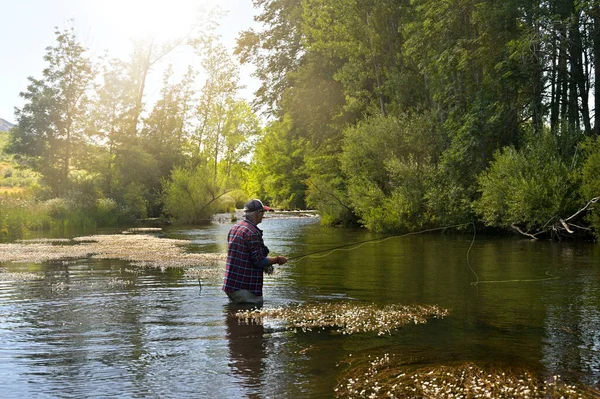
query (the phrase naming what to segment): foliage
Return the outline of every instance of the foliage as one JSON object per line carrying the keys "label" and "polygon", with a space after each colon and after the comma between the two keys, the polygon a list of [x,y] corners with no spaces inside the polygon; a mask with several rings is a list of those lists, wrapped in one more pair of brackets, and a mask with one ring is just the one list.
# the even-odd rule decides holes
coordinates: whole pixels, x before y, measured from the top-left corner
{"label": "foliage", "polygon": [[304,161],[303,157],[304,151],[301,140],[290,138],[290,119],[286,118],[282,121],[273,123],[266,128],[263,136],[256,146],[249,174],[247,189],[251,196],[259,198],[274,206],[290,209],[305,209],[304,196],[305,185],[303,181],[306,177],[303,166]]}
{"label": "foliage", "polygon": [[0,196],[0,240],[13,240],[23,238],[27,232],[45,229],[46,230],[57,231],[64,234],[73,229],[80,231],[81,229],[94,228],[98,226],[118,226],[132,221],[131,217],[114,200],[102,198],[92,202],[83,202],[75,195],[69,199],[63,198],[56,198],[44,201],[37,200],[30,195],[22,193],[12,194],[5,193]]}
{"label": "foliage", "polygon": [[415,114],[392,117],[379,116],[370,118],[346,130],[343,151],[341,155],[341,168],[347,178],[347,187],[349,204],[359,216],[365,226],[375,231],[383,231],[418,228],[428,223],[426,202],[424,198],[432,175],[434,162],[441,150],[441,145],[437,140],[435,125],[428,114]]}
{"label": "foliage", "polygon": [[309,152],[306,157],[306,164],[307,172],[309,177],[306,181],[308,188],[306,195],[306,204],[313,209],[318,209],[321,217],[321,224],[326,225],[346,224],[349,225],[356,224],[357,220],[353,211],[348,205],[349,201],[347,197],[346,183],[340,168],[341,168],[339,157],[337,154],[324,154],[317,152],[311,153]]}
{"label": "foliage", "polygon": [[406,22],[412,10],[409,1],[366,1],[358,2],[350,0],[304,0],[303,5],[303,30],[308,37],[307,48],[313,53],[317,53],[335,60],[342,60],[333,75],[334,79],[342,84],[346,98],[346,111],[361,113],[366,110],[370,112],[377,110],[385,115],[390,107],[407,109],[419,107],[426,99],[420,78],[413,68],[406,64],[407,59],[403,45],[402,25]]}
{"label": "foliage", "polygon": [[[585,156],[585,160],[581,169],[581,178],[580,195],[584,201],[589,201],[600,196],[600,136],[593,138],[589,138],[581,144]],[[596,204],[591,209],[588,219],[595,231],[597,236],[600,231],[600,207]]]}
{"label": "foliage", "polygon": [[198,166],[194,168],[177,167],[173,170],[170,179],[163,181],[163,195],[164,211],[166,215],[174,218],[177,222],[186,224],[203,223],[210,219],[210,216],[219,210],[219,203],[216,199],[223,193],[221,188],[216,184],[210,168],[206,166]]}
{"label": "foliage", "polygon": [[50,227],[50,218],[40,207],[34,200],[20,193],[16,194],[11,194],[5,193],[0,196],[0,239],[5,240],[21,238],[27,230],[40,229],[38,228]]}
{"label": "foliage", "polygon": [[[74,28],[56,32],[56,42],[48,47],[41,79],[30,78],[30,84],[23,95],[26,105],[16,113],[17,125],[10,134],[7,150],[12,154],[10,161],[23,166],[30,166],[41,174],[40,187],[32,187],[33,178],[25,180],[14,167],[2,167],[3,185],[8,186],[27,185],[31,193],[41,202],[51,200],[57,203],[47,208],[61,224],[84,225],[99,223],[116,223],[124,218],[156,217],[163,213],[163,183],[171,177],[174,170],[183,170],[183,165],[189,165],[190,170],[205,170],[210,165],[209,195],[218,195],[213,189],[239,190],[244,183],[253,148],[260,131],[259,121],[246,102],[237,98],[240,87],[237,66],[216,33],[217,23],[212,19],[186,41],[175,45],[189,45],[195,50],[206,78],[198,91],[199,72],[189,66],[187,73],[178,79],[171,67],[165,70],[159,99],[146,110],[146,81],[154,66],[174,49],[173,45],[142,41],[134,43],[134,49],[129,59],[123,60],[104,57],[98,67],[92,65],[85,49],[77,39]],[[234,207],[241,199],[229,198],[224,208]],[[109,208],[116,212],[114,219],[107,214]],[[63,208],[57,205],[66,201],[70,206]],[[204,210],[209,212],[219,208],[214,206]]]}
{"label": "foliage", "polygon": [[556,141],[550,133],[546,132],[543,137],[531,136],[524,148],[518,150],[513,147],[507,147],[497,153],[492,164],[479,178],[480,199],[474,202],[474,208],[488,226],[508,228],[512,225],[520,225],[534,231],[543,229],[558,216],[565,217],[575,210],[579,197],[573,195],[574,191],[573,183],[570,177],[570,169],[560,155]]}
{"label": "foliage", "polygon": [[[165,61],[175,47],[155,42],[137,42],[129,60],[103,60],[99,68],[92,65],[72,30],[56,31],[56,41],[47,51],[41,79],[32,78],[24,94],[25,106],[16,113],[17,126],[11,131],[8,148],[14,157],[0,159],[10,165],[31,166],[42,178],[26,190],[34,196],[31,203],[53,200],[55,217],[68,208],[73,217],[67,224],[90,224],[89,219],[114,220],[97,206],[136,218],[169,215],[184,223],[207,221],[213,212],[243,205],[245,192],[282,208],[318,208],[324,223],[360,223],[375,231],[416,229],[430,225],[442,226],[478,220],[502,229],[514,224],[535,230],[584,206],[583,202],[597,197],[597,145],[593,139],[600,131],[593,109],[600,109],[600,88],[598,6],[593,2],[564,0],[487,2],[470,0],[253,0],[261,26],[241,33],[235,52],[242,63],[253,63],[261,85],[252,104],[269,122],[264,129],[249,104],[239,98],[239,69],[217,34],[217,21],[211,16],[180,46],[190,45],[198,59],[182,77],[167,67],[158,100],[147,104],[146,79],[160,61]],[[2,166],[4,187],[32,182],[16,168]],[[587,222],[597,227],[600,223],[595,209]],[[57,206],[64,200],[70,208]]]}
{"label": "foliage", "polygon": [[8,151],[17,154],[43,176],[45,181],[52,189],[55,195],[62,195],[67,185],[72,162],[82,140],[84,125],[83,115],[87,103],[86,94],[93,76],[91,62],[86,58],[83,46],[78,42],[73,28],[62,31],[56,30],[56,45],[48,47],[44,58],[49,65],[44,69],[42,79],[29,78],[30,84],[21,95],[27,102],[23,108],[16,111],[17,126],[12,130]]}
{"label": "foliage", "polygon": [[265,112],[271,111],[271,113],[278,115],[283,94],[287,89],[294,86],[294,80],[292,74],[302,62],[305,52],[302,45],[302,2],[297,0],[253,0],[254,6],[263,10],[256,18],[257,22],[261,23],[264,29],[260,31],[252,29],[243,32],[239,35],[235,52],[242,64],[253,63],[256,67],[255,75],[261,82],[261,87],[256,91],[255,109],[265,108]]}

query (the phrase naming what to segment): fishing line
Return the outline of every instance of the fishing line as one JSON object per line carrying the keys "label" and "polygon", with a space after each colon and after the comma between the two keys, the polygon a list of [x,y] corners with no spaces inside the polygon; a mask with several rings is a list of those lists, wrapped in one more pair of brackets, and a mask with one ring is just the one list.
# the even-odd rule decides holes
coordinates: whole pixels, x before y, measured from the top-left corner
{"label": "fishing line", "polygon": [[431,232],[471,225],[473,229],[473,236],[466,255],[466,260],[468,268],[475,277],[475,281],[469,283],[474,286],[481,284],[507,283],[516,282],[538,282],[549,281],[559,279],[559,277],[554,276],[547,271],[544,273],[549,277],[538,279],[521,279],[499,280],[480,280],[478,275],[472,266],[470,260],[470,254],[474,245],[476,237],[476,227],[474,221],[466,223],[435,228],[412,232],[400,235],[395,235],[356,242],[335,247],[316,251],[300,255],[289,257],[288,260],[294,260],[299,261],[307,257],[322,258],[328,256],[337,251],[350,251],[355,250],[369,243],[381,243],[395,238],[399,238]]}
{"label": "fishing line", "polygon": [[[332,253],[338,251],[351,251],[359,248],[369,243],[380,243],[391,239],[407,237],[408,236],[421,234],[429,232],[437,231],[469,225],[473,225],[474,231],[475,232],[475,228],[474,223],[470,222],[466,223],[435,228],[412,232],[400,235],[394,235],[385,237],[366,240],[343,245],[331,248],[316,251],[287,258],[289,260],[295,260],[299,261],[307,257],[313,257],[320,258],[328,256]],[[475,234],[474,234],[469,253],[475,239]],[[472,268],[468,265],[472,272],[476,275]],[[467,252],[467,262],[469,262],[468,258],[469,254]]]}
{"label": "fishing line", "polygon": [[486,280],[480,281],[478,276],[472,267],[469,260],[469,256],[470,252],[475,240],[475,225],[473,222],[473,239],[469,248],[467,252],[467,264],[472,273],[475,275],[476,281],[469,283],[472,285],[477,287],[478,284],[488,284],[501,283],[524,282],[538,282],[554,280],[559,279],[559,277],[554,276],[547,271],[544,273],[550,277],[538,279],[522,279],[500,280]]}
{"label": "fishing line", "polygon": [[535,279],[523,279],[501,280],[486,280],[482,281],[472,282],[471,285],[474,285],[486,283],[501,283],[522,282],[538,282],[556,280],[560,278],[558,277],[553,275],[547,271],[546,270],[545,274],[550,277],[545,278]]}

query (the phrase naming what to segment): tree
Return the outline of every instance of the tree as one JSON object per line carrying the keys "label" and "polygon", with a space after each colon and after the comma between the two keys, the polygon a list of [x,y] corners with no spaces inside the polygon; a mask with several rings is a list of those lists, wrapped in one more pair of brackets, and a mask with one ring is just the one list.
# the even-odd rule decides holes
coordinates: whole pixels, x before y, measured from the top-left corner
{"label": "tree", "polygon": [[96,86],[95,93],[90,111],[88,136],[90,136],[91,148],[94,153],[87,159],[87,169],[101,175],[103,182],[102,186],[104,194],[109,197],[114,197],[114,182],[118,178],[115,168],[115,162],[118,152],[124,144],[130,141],[131,129],[135,122],[137,112],[136,108],[137,90],[130,78],[128,64],[118,59],[112,59],[102,66],[102,82]]}
{"label": "tree", "polygon": [[201,64],[206,75],[205,82],[201,90],[201,94],[196,112],[196,116],[199,122],[198,127],[194,133],[193,138],[196,144],[195,153],[198,162],[204,164],[211,162],[213,167],[213,177],[217,182],[218,174],[218,164],[223,151],[224,144],[223,130],[225,126],[229,109],[239,88],[239,71],[227,50],[219,40],[219,36],[214,33],[215,26],[210,26],[203,35],[191,41],[192,45],[201,59]]}
{"label": "tree", "polygon": [[152,111],[148,117],[144,119],[144,124],[141,133],[141,139],[143,146],[149,154],[153,156],[159,166],[159,179],[168,177],[173,167],[183,164],[185,160],[183,149],[187,139],[185,129],[193,93],[192,84],[195,72],[190,69],[180,82],[173,84],[169,82],[173,74],[172,67],[168,67],[164,74],[161,97],[154,106]]}
{"label": "tree", "polygon": [[44,59],[47,63],[42,79],[28,78],[30,83],[25,91],[20,94],[27,101],[22,109],[16,109],[17,127],[13,130],[8,151],[19,155],[44,177],[45,182],[51,187],[53,196],[65,195],[73,160],[83,139],[87,101],[86,95],[94,75],[91,63],[85,54],[86,50],[77,40],[74,29],[55,30],[56,40],[55,45],[47,47]]}
{"label": "tree", "polygon": [[315,52],[334,60],[338,60],[339,66],[333,77],[343,85],[346,96],[346,107],[351,111],[359,113],[367,111],[386,115],[390,105],[396,110],[398,105],[416,108],[422,105],[426,97],[422,87],[422,77],[409,66],[403,48],[404,39],[401,27],[407,22],[412,10],[409,1],[333,0],[304,0],[304,30],[307,37],[306,46],[311,52]]}
{"label": "tree", "polygon": [[217,199],[224,195],[220,188],[215,184],[211,174],[211,169],[206,166],[200,165],[194,168],[177,167],[173,170],[169,180],[164,180],[163,185],[163,194],[164,212],[172,217],[180,223],[192,224],[206,222],[218,207]]}
{"label": "tree", "polygon": [[247,190],[254,196],[261,198],[270,203],[285,208],[305,208],[304,192],[306,188],[305,180],[307,176],[304,165],[304,155],[303,140],[290,137],[290,129],[291,121],[288,116],[281,121],[272,122],[266,129],[263,136],[257,144],[248,178]]}
{"label": "tree", "polygon": [[265,30],[257,31],[252,29],[242,32],[238,38],[235,53],[239,57],[241,64],[252,63],[256,66],[255,76],[262,82],[261,86],[255,94],[256,98],[253,105],[256,110],[263,109],[265,113],[269,112],[275,115],[281,114],[281,102],[284,91],[293,86],[294,82],[291,72],[295,71],[301,63],[305,53],[303,45],[302,16],[303,8],[301,0],[253,0],[254,6],[262,11],[255,19],[262,24]]}
{"label": "tree", "polygon": [[233,101],[228,104],[228,112],[223,130],[223,154],[222,158],[224,183],[225,187],[241,186],[244,178],[244,172],[252,154],[253,149],[260,132],[259,122],[248,103],[244,101]]}

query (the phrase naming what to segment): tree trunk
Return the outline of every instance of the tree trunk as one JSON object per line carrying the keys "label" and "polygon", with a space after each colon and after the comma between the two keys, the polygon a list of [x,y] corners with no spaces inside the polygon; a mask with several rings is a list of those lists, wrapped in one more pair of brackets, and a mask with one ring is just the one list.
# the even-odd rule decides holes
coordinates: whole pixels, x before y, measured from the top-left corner
{"label": "tree trunk", "polygon": [[[582,54],[584,50],[582,43],[579,27],[579,17],[578,13],[573,13],[571,20],[571,42],[573,43],[571,46],[571,54],[573,75],[572,79],[578,90],[581,101],[581,117],[586,135],[591,134],[591,128],[589,106],[589,101],[587,87],[586,77],[583,70],[583,60]],[[575,105],[577,108],[577,100],[575,95]]]}
{"label": "tree trunk", "polygon": [[[534,49],[534,62],[533,69],[534,67],[533,85],[533,99],[532,122],[535,133],[539,135],[542,133],[543,127],[543,81],[542,62],[543,56],[541,53],[539,44],[535,44]],[[541,37],[539,24],[536,20],[534,24],[537,37]]]}
{"label": "tree trunk", "polygon": [[550,128],[552,133],[555,134],[558,132],[559,107],[560,89],[560,84],[557,71],[559,63],[558,59],[559,59],[558,45],[559,41],[557,39],[556,34],[554,34],[552,44],[552,59],[551,82],[550,81],[551,89],[550,118]]}
{"label": "tree trunk", "polygon": [[600,125],[597,120],[597,116],[600,111],[600,5],[593,8],[593,19],[594,23],[593,30],[593,48],[594,70],[594,133],[596,136],[600,135]]}

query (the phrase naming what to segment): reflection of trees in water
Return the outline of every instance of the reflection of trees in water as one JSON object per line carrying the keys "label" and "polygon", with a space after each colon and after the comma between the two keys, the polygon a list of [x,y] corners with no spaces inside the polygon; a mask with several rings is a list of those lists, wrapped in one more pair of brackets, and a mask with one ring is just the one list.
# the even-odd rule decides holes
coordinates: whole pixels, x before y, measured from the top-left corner
{"label": "reflection of trees in water", "polygon": [[574,302],[573,306],[564,307],[558,306],[549,306],[546,324],[546,340],[547,344],[544,348],[543,363],[551,373],[575,373],[575,377],[593,385],[600,385],[600,337],[598,333],[600,329],[600,310],[589,307],[582,307]]}
{"label": "reflection of trees in water", "polygon": [[545,322],[545,340],[546,344],[543,349],[543,363],[550,372],[567,374],[572,373],[570,377],[600,388],[600,309],[598,305],[600,301],[600,290],[597,284],[599,271],[596,265],[583,264],[572,257],[576,255],[563,250],[561,256],[569,282],[561,285],[562,295],[552,295],[548,297],[547,316]]}
{"label": "reflection of trees in water", "polygon": [[244,387],[248,388],[252,391],[247,397],[260,397],[260,391],[262,378],[265,367],[266,350],[264,336],[264,326],[252,321],[248,323],[240,323],[235,315],[237,311],[248,310],[258,307],[255,305],[243,305],[229,303],[226,307],[226,317],[227,335],[230,359],[229,365],[233,373],[242,377]]}

